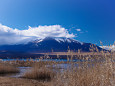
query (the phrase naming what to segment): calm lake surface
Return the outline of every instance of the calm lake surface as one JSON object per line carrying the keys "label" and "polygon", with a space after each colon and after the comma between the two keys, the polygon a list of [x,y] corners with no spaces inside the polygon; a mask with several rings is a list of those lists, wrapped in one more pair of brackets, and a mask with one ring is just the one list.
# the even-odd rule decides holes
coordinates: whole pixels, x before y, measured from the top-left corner
{"label": "calm lake surface", "polygon": [[[55,61],[59,62],[62,61],[67,62],[69,60],[65,59],[44,59],[41,61]],[[14,61],[18,60],[22,61],[26,61],[28,60],[27,59],[1,59],[4,61]],[[38,61],[40,60],[38,59],[28,59],[29,60]],[[71,60],[77,62],[77,61],[81,61],[83,60],[73,59],[75,60]]]}

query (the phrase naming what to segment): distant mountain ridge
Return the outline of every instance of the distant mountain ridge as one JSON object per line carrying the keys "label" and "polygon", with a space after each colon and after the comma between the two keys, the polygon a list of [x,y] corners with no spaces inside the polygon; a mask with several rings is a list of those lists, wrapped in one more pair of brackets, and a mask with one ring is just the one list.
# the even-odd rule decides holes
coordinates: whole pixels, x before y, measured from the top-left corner
{"label": "distant mountain ridge", "polygon": [[[0,54],[1,56],[4,52],[4,56],[6,51],[6,54],[12,54],[10,53],[14,54],[17,53],[21,55],[22,53],[26,54],[25,53],[27,54],[34,53],[53,52],[51,51],[56,52],[67,52],[68,50],[68,46],[70,50],[77,51],[79,49],[84,52],[89,52],[90,50],[90,45],[93,45],[90,43],[86,43],[78,41],[74,39],[68,38],[57,38],[47,37],[43,39],[37,39],[33,41],[31,41],[26,44],[10,45],[6,45],[0,46]],[[96,47],[100,50],[101,50],[103,49],[97,46]]]}

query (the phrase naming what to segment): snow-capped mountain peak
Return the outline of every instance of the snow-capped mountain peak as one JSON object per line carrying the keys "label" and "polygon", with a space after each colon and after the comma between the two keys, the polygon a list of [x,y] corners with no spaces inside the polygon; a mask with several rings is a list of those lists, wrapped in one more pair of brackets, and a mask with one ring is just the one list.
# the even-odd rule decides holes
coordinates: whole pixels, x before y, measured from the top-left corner
{"label": "snow-capped mountain peak", "polygon": [[37,39],[31,42],[35,43],[39,43],[43,41],[43,39]]}
{"label": "snow-capped mountain peak", "polygon": [[68,38],[53,38],[60,43],[61,42],[66,42],[71,43],[72,41]]}
{"label": "snow-capped mountain peak", "polygon": [[58,42],[59,43],[63,43],[61,42],[65,43],[63,42],[72,43],[73,42],[78,43],[82,45],[84,43],[77,40],[70,38],[58,37],[47,37],[45,38],[40,38],[33,41],[31,42],[35,43],[39,43],[44,41],[45,40],[54,40]]}

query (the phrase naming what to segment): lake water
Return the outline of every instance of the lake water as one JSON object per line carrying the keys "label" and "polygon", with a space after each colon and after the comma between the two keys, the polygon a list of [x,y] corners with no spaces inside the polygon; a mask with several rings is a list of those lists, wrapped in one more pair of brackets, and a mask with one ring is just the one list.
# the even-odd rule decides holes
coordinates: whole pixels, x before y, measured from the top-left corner
{"label": "lake water", "polygon": [[[15,60],[25,61],[30,60],[28,61],[32,60],[35,61],[39,61],[39,59],[2,59],[2,61],[17,61]],[[41,61],[51,61],[62,62],[60,61],[66,62],[69,60],[65,59],[44,59]],[[85,62],[87,60],[77,59],[72,59],[74,60],[70,60],[68,61],[79,62]],[[96,60],[90,60],[90,59],[87,61],[91,62],[95,62],[93,61],[98,62],[104,62],[105,60],[104,59]],[[111,59],[112,62],[115,62],[115,59]]]}
{"label": "lake water", "polygon": [[31,67],[18,67],[20,71],[20,72],[10,76],[11,77],[19,77],[23,76],[23,74],[31,70]]}
{"label": "lake water", "polygon": [[[41,61],[54,61],[58,62],[62,61],[67,62],[69,60],[65,59],[44,59]],[[4,61],[14,61],[18,60],[22,61],[26,61],[28,60],[27,59],[1,59]],[[29,60],[38,61],[40,60],[38,59],[28,59]],[[73,59],[75,60],[71,60],[77,62],[77,61],[81,61],[83,60]]]}

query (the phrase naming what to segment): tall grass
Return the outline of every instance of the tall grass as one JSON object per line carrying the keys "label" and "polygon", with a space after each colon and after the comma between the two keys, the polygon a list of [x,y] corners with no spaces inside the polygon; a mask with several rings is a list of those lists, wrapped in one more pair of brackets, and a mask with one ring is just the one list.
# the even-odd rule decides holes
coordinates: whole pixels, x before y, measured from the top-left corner
{"label": "tall grass", "polygon": [[14,66],[7,64],[0,63],[0,74],[5,74],[14,73],[18,73],[19,72],[18,68],[17,68]]}
{"label": "tall grass", "polygon": [[64,72],[60,74],[60,77],[58,77],[57,82],[57,86],[61,85],[64,86],[115,86],[115,64],[110,62],[110,63],[108,62],[106,63],[101,64],[99,63],[95,64],[95,66],[89,67],[85,65],[85,67],[76,67],[78,68],[74,67],[73,69],[69,70],[69,69],[64,71]]}
{"label": "tall grass", "polygon": [[[115,57],[115,53],[113,52],[103,51],[99,52],[99,51],[93,48],[91,49],[92,53],[85,55],[80,52],[77,53],[78,58],[84,60],[81,62],[74,62],[72,61],[73,57],[73,52],[69,51],[67,55],[68,55],[68,61],[66,63],[70,65],[72,65],[71,66],[64,69],[63,68],[59,68],[58,65],[64,63],[64,62],[47,61],[43,62],[41,59],[37,64],[36,62],[37,66],[34,66],[32,70],[24,74],[23,78],[35,79],[45,81],[49,81],[51,82],[47,84],[50,86],[115,86],[115,62],[114,64]],[[59,69],[60,70],[55,70],[55,69]],[[61,72],[60,69],[63,69]],[[98,52],[94,52],[95,50]],[[79,66],[74,66],[77,65]]]}
{"label": "tall grass", "polygon": [[39,69],[35,67],[32,69],[32,70],[24,74],[23,78],[33,79],[41,81],[50,81],[54,78],[55,74],[53,71],[51,71],[48,69],[47,68]]}

